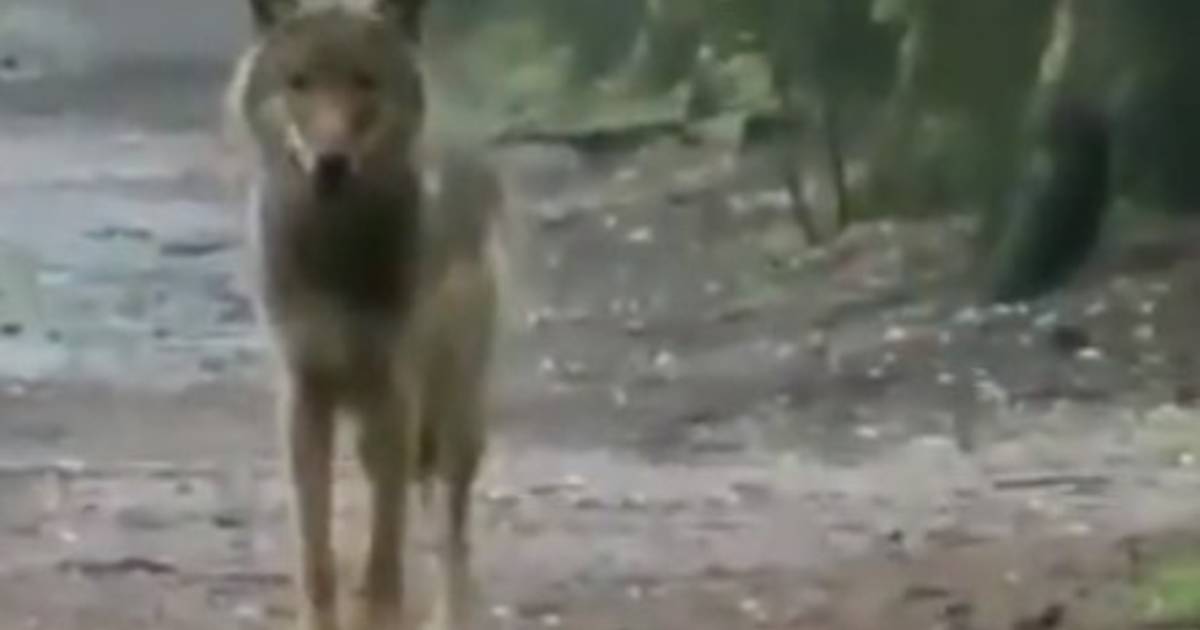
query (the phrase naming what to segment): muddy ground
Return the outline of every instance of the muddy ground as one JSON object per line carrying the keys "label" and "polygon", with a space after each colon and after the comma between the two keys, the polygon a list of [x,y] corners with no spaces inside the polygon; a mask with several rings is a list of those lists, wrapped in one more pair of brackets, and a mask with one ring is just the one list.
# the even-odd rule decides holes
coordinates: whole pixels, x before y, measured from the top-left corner
{"label": "muddy ground", "polygon": [[[513,147],[498,152],[528,232],[521,310],[499,360],[492,449],[475,501],[481,627],[615,629],[712,628],[1033,630],[1138,627],[1146,613],[1131,589],[1146,561],[1189,535],[1200,503],[1196,422],[1200,225],[1178,219],[1115,230],[1093,266],[1069,293],[1028,308],[972,309],[963,226],[950,221],[861,225],[824,250],[805,249],[772,184],[720,146],[682,147],[665,142],[632,155],[595,159],[558,147]],[[17,629],[284,628],[294,616],[281,479],[260,339],[235,276],[243,249],[240,208],[213,137],[216,76],[130,77],[115,88],[5,85],[0,122],[0,627]],[[340,495],[339,540],[358,552],[362,507],[354,484]],[[358,471],[346,457],[342,476],[356,485]]]}

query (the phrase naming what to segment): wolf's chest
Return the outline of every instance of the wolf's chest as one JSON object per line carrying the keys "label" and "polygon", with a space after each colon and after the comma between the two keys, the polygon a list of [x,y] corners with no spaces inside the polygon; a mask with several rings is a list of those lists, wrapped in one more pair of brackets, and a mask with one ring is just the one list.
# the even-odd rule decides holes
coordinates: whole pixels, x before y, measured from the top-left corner
{"label": "wolf's chest", "polygon": [[416,275],[420,255],[417,216],[405,208],[376,203],[356,205],[349,204],[305,209],[282,216],[268,216],[262,233],[267,289],[316,295],[325,300],[351,310],[380,313],[403,309]]}

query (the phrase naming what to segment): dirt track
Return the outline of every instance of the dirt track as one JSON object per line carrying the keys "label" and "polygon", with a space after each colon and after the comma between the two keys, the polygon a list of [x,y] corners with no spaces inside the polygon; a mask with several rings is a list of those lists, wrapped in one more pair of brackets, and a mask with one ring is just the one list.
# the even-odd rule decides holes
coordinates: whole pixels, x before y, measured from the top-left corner
{"label": "dirt track", "polygon": [[[660,146],[603,166],[560,149],[528,147],[500,153],[533,234],[528,319],[503,352],[496,406],[496,438],[479,494],[478,549],[487,628],[568,628],[1119,628],[1130,609],[1123,585],[1136,575],[1136,551],[1186,523],[1200,504],[1193,453],[1200,444],[1194,425],[1197,288],[1196,225],[1154,226],[1109,248],[1074,293],[1029,311],[976,312],[962,301],[962,229],[943,222],[858,228],[828,251],[807,255],[766,184],[723,159],[719,150]],[[283,547],[285,524],[260,345],[234,278],[241,249],[239,205],[219,187],[219,158],[203,113],[214,93],[194,87],[185,113],[171,84],[149,83],[131,91],[136,111],[98,102],[65,117],[9,112],[0,122],[0,559],[0,628],[83,629],[277,627],[293,615]],[[361,509],[353,491],[344,496],[343,538],[350,539]],[[1083,330],[1086,348],[1066,348]]]}

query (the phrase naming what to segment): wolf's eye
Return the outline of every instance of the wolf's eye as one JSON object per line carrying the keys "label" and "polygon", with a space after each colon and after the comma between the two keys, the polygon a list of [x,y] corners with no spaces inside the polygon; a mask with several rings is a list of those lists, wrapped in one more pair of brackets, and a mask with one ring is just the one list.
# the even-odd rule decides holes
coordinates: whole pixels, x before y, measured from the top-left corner
{"label": "wolf's eye", "polygon": [[298,92],[302,92],[307,90],[310,84],[308,76],[302,73],[296,73],[289,75],[287,82],[289,89]]}
{"label": "wolf's eye", "polygon": [[355,72],[352,78],[354,86],[358,89],[364,91],[373,91],[377,88],[378,82],[375,77],[365,72]]}

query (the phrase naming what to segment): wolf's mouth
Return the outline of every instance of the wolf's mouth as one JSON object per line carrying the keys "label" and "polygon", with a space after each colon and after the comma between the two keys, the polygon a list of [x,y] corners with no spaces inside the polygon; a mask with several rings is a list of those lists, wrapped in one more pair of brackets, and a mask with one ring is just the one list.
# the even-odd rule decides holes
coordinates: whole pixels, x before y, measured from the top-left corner
{"label": "wolf's mouth", "polygon": [[334,153],[318,156],[313,166],[312,175],[315,188],[319,196],[325,197],[334,196],[344,189],[352,176],[351,161],[348,156]]}

